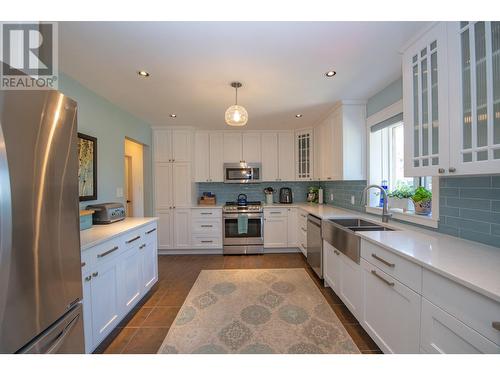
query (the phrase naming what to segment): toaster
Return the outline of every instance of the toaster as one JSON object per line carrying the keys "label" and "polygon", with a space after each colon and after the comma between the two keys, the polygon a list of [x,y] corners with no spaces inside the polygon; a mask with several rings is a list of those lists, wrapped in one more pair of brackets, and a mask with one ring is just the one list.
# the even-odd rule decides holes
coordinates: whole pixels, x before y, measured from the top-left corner
{"label": "toaster", "polygon": [[94,210],[92,217],[93,224],[108,224],[116,222],[125,219],[125,209],[122,203],[116,203],[110,202],[112,203],[103,203],[92,205],[88,205],[86,209]]}

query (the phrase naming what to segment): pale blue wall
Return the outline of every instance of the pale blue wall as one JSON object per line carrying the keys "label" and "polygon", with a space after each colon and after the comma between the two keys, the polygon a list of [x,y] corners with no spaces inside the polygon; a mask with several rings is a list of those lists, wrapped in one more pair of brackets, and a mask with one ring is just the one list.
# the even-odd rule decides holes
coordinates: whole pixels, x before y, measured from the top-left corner
{"label": "pale blue wall", "polygon": [[393,82],[372,97],[367,101],[367,117],[368,117],[394,103],[402,99],[402,78],[400,78]]}
{"label": "pale blue wall", "polygon": [[[85,87],[77,81],[66,75],[60,73],[59,90],[78,102],[78,131],[98,138],[98,197],[97,201],[82,202],[81,206],[97,202],[123,202],[123,198],[116,198],[116,187],[124,187],[124,141],[127,137],[146,145],[145,152],[150,152],[152,133],[150,125],[115,105],[106,99]],[[145,165],[144,173],[145,177],[144,186],[145,196],[145,214],[151,214],[151,163]]]}

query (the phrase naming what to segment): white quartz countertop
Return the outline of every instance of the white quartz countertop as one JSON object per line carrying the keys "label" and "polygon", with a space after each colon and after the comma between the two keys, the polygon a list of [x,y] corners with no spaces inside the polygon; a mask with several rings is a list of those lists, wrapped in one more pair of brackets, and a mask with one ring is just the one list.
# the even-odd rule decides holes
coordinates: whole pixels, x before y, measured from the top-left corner
{"label": "white quartz countertop", "polygon": [[295,204],[277,204],[264,207],[298,207],[322,219],[360,217],[395,229],[395,231],[367,232],[356,233],[362,238],[397,254],[427,269],[453,280],[500,303],[500,248],[489,246],[406,224],[392,220],[389,224],[383,224],[379,216],[323,205],[303,203]]}
{"label": "white quartz countertop", "polygon": [[155,217],[133,217],[131,218],[127,218],[121,221],[110,224],[102,225],[94,225],[90,228],[86,230],[80,231],[80,245],[82,251],[97,245],[108,240],[132,230],[155,221],[158,219]]}

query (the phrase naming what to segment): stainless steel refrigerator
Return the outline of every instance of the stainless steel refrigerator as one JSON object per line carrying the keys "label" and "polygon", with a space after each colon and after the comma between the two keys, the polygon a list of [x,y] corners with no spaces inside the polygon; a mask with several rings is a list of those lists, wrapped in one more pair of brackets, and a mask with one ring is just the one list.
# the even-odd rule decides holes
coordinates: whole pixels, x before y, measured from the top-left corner
{"label": "stainless steel refrigerator", "polygon": [[0,91],[0,353],[84,353],[81,271],[79,228],[77,130],[77,107],[76,102],[56,91]]}

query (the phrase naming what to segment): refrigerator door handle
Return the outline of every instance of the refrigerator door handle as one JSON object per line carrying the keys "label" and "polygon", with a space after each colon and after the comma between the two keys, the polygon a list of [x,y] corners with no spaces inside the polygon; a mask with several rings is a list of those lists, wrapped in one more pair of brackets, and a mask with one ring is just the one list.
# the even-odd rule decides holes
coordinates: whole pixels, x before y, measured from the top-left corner
{"label": "refrigerator door handle", "polygon": [[73,327],[76,323],[80,317],[80,315],[75,316],[71,321],[61,332],[54,340],[54,342],[49,348],[46,353],[47,354],[55,354],[64,342],[65,339],[68,335]]}
{"label": "refrigerator door handle", "polygon": [[5,141],[2,128],[2,124],[0,122],[0,322],[4,322],[4,316],[7,306],[7,292],[9,285],[9,280],[11,261],[12,230],[11,199],[10,181]]}

